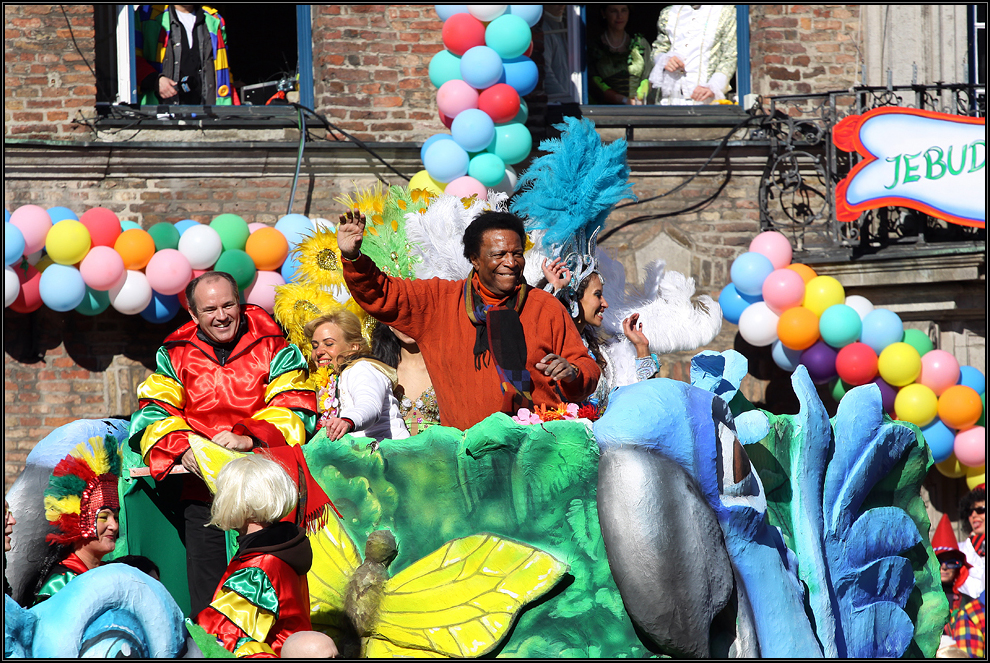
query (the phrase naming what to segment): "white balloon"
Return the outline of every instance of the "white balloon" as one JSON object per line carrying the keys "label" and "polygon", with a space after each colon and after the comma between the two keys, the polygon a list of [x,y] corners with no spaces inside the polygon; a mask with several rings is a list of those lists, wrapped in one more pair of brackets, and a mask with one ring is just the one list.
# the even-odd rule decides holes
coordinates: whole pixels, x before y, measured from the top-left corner
{"label": "white balloon", "polygon": [[327,232],[336,233],[336,225],[328,219],[320,217],[321,218],[314,218],[313,221],[315,228],[318,232]]}
{"label": "white balloon", "polygon": [[515,186],[518,180],[518,176],[512,165],[507,165],[505,171],[505,175],[502,180],[497,186],[492,188],[497,192],[510,195],[514,192]]}
{"label": "white balloon", "polygon": [[5,291],[4,304],[5,308],[10,306],[17,298],[20,291],[20,283],[16,273],[11,266],[5,266],[4,273],[4,279]]}
{"label": "white balloon", "polygon": [[114,309],[126,315],[136,315],[143,311],[150,303],[152,299],[152,289],[144,273],[134,270],[127,270],[126,277],[123,284],[115,287],[109,291],[110,301]]}
{"label": "white balloon", "polygon": [[757,347],[767,346],[778,340],[777,325],[780,317],[771,311],[765,302],[761,301],[750,305],[743,311],[738,324],[740,335],[750,344]]}
{"label": "white balloon", "polygon": [[223,249],[222,241],[218,232],[210,226],[202,224],[198,224],[188,228],[179,239],[178,249],[188,260],[192,269],[203,270],[212,267],[220,256]]}
{"label": "white balloon", "polygon": [[874,306],[867,298],[857,295],[852,295],[845,298],[845,304],[855,310],[860,316],[861,320],[865,318],[868,314],[874,310]]}
{"label": "white balloon", "polygon": [[26,256],[28,263],[33,266],[37,264],[40,260],[44,254],[44,250],[42,249]]}
{"label": "white balloon", "polygon": [[480,21],[485,22],[489,22],[502,15],[508,7],[508,5],[467,5],[468,12]]}

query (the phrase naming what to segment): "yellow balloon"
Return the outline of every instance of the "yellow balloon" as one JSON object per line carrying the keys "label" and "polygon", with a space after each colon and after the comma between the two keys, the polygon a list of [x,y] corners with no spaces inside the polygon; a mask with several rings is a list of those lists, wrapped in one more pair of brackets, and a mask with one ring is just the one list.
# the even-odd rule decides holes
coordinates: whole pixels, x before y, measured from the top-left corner
{"label": "yellow balloon", "polygon": [[982,483],[986,484],[985,473],[985,465],[982,466],[965,468],[966,483],[970,490],[972,490]]}
{"label": "yellow balloon", "polygon": [[48,254],[55,263],[66,265],[73,265],[81,261],[91,249],[91,237],[87,227],[77,220],[65,219],[52,226],[47,235],[45,248]]}
{"label": "yellow balloon", "polygon": [[910,422],[922,427],[930,423],[937,415],[938,398],[932,389],[924,385],[915,383],[905,386],[899,390],[895,400],[895,411],[899,420]]}
{"label": "yellow balloon", "polygon": [[914,382],[921,373],[921,356],[915,348],[905,342],[898,342],[887,346],[881,353],[878,360],[878,371],[881,377],[889,384],[899,387],[904,387]]}
{"label": "yellow balloon", "polygon": [[845,294],[844,289],[840,282],[831,276],[817,276],[806,283],[805,297],[802,305],[816,314],[819,318],[825,310],[834,304],[843,304],[845,300]]}
{"label": "yellow balloon", "polygon": [[418,189],[425,190],[432,194],[439,195],[445,191],[446,184],[438,181],[431,178],[427,170],[424,169],[416,173],[411,179],[408,186],[410,191]]}
{"label": "yellow balloon", "polygon": [[50,265],[55,264],[51,257],[47,255],[43,255],[34,266],[39,273],[43,273]]}
{"label": "yellow balloon", "polygon": [[936,464],[936,467],[940,473],[949,478],[957,478],[965,476],[967,469],[979,469],[977,468],[967,468],[958,461],[954,454],[951,454],[948,459]]}

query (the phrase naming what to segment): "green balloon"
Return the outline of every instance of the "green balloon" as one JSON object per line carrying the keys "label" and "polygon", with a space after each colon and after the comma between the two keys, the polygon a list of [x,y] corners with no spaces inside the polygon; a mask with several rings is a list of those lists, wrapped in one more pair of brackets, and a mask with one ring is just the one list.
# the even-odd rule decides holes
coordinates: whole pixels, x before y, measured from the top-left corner
{"label": "green balloon", "polygon": [[148,230],[148,232],[154,240],[156,252],[166,249],[178,249],[180,234],[173,224],[166,222],[160,222],[151,226]]}
{"label": "green balloon", "polygon": [[934,349],[933,344],[928,335],[920,330],[914,329],[906,329],[902,341],[916,349],[921,356]]}
{"label": "green balloon", "polygon": [[834,400],[838,403],[852,387],[837,377],[830,385],[830,392]]}
{"label": "green balloon", "polygon": [[250,233],[248,226],[244,219],[237,215],[228,213],[219,215],[209,224],[220,236],[222,242],[223,250],[228,251],[234,249],[243,251]]}
{"label": "green balloon", "polygon": [[74,309],[78,313],[89,316],[95,316],[105,311],[110,305],[109,291],[97,291],[87,286],[83,301]]}
{"label": "green balloon", "polygon": [[214,267],[214,271],[225,272],[233,276],[238,285],[238,288],[242,290],[250,286],[254,279],[257,271],[254,262],[248,254],[242,250],[236,249],[230,249],[223,252]]}
{"label": "green balloon", "polygon": [[981,415],[976,425],[984,427],[986,426],[986,396],[985,392],[980,395],[982,406],[982,410]]}
{"label": "green balloon", "polygon": [[509,123],[495,126],[495,137],[486,151],[494,154],[501,158],[505,164],[513,165],[523,161],[529,154],[532,148],[532,135],[526,126],[520,123]]}
{"label": "green balloon", "polygon": [[431,83],[438,88],[450,80],[462,80],[462,76],[460,70],[460,64],[461,58],[448,51],[444,48],[432,58],[429,65],[428,72]]}
{"label": "green balloon", "polygon": [[501,158],[492,153],[482,152],[472,158],[469,163],[468,174],[481,182],[484,186],[489,188],[497,186],[505,176],[505,163]]}

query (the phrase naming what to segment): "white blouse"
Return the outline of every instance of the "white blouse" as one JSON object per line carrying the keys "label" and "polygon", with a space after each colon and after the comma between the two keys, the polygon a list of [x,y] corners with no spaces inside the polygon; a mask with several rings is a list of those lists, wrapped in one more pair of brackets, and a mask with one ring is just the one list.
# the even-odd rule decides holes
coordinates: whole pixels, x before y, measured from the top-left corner
{"label": "white blouse", "polygon": [[393,392],[391,380],[372,362],[359,360],[347,368],[341,373],[338,384],[341,405],[338,417],[349,419],[354,422],[355,428],[350,434],[357,437],[366,437],[378,440],[387,439],[403,439],[409,437],[409,432],[399,412],[399,406]]}

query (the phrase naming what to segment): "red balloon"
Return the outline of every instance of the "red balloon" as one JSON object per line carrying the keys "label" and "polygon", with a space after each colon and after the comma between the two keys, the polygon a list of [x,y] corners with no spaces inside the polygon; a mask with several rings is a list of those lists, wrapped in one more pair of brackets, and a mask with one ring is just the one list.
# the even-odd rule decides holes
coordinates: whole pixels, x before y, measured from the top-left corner
{"label": "red balloon", "polygon": [[522,56],[526,57],[530,57],[532,54],[534,49],[534,45],[533,41],[531,41],[529,46]]}
{"label": "red balloon", "polygon": [[20,313],[30,313],[39,309],[43,303],[40,294],[40,285],[41,273],[33,266],[28,265],[26,272],[18,266],[12,267],[17,274],[20,284],[20,291],[15,301],[11,304],[9,308]]}
{"label": "red balloon", "polygon": [[443,112],[438,110],[439,119],[449,130],[452,126],[453,118],[447,117]]}
{"label": "red balloon", "polygon": [[836,358],[836,367],[839,377],[845,382],[853,386],[859,386],[869,383],[876,377],[878,369],[878,356],[872,348],[863,343],[855,342],[844,347],[840,350]]}
{"label": "red balloon", "polygon": [[459,13],[451,16],[445,21],[442,30],[442,40],[445,47],[457,56],[461,56],[468,50],[473,47],[485,45],[485,25],[469,13]]}
{"label": "red balloon", "polygon": [[95,207],[86,211],[79,220],[86,227],[90,234],[93,247],[98,246],[107,246],[113,248],[116,240],[122,231],[120,222],[116,214],[107,208]]}
{"label": "red balloon", "polygon": [[518,114],[520,107],[520,98],[518,92],[508,84],[500,83],[492,86],[481,92],[479,96],[478,108],[488,114],[495,124],[510,122]]}

